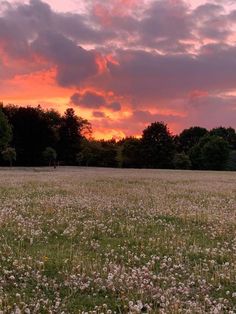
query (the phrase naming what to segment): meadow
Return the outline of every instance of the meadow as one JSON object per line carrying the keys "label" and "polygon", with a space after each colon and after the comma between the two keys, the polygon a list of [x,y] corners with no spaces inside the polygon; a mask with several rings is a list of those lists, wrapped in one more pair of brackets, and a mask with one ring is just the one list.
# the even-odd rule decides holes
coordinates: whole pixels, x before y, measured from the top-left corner
{"label": "meadow", "polygon": [[84,168],[63,168],[55,170],[41,169],[0,169],[0,313],[105,313],[227,313],[232,314],[236,312],[236,172],[206,172],[151,170],[131,170]]}

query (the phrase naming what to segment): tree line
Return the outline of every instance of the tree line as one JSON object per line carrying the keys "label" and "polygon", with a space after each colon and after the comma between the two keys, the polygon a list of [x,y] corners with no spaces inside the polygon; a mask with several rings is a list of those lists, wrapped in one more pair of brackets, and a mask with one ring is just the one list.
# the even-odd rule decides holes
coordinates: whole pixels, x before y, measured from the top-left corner
{"label": "tree line", "polygon": [[178,135],[172,135],[166,124],[162,122],[156,122],[151,124],[144,129],[140,138],[128,137],[118,141],[112,140],[96,140],[92,138],[92,130],[91,125],[87,120],[77,116],[72,108],[68,108],[63,115],[52,109],[46,111],[41,107],[20,107],[12,105],[4,106],[0,104],[0,165],[35,166],[51,165],[55,167],[59,165],[71,165],[105,167],[140,168],[181,169],[208,170],[236,170],[236,133],[234,128],[217,127],[211,130],[196,126],[184,130]]}

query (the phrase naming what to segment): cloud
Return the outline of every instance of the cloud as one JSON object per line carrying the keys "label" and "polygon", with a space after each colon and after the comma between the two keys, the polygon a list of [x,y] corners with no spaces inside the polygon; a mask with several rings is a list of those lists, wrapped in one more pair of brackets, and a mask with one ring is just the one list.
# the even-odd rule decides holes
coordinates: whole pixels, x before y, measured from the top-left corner
{"label": "cloud", "polygon": [[98,66],[96,62],[96,56],[95,52],[86,50],[81,47],[76,45],[73,41],[62,35],[52,32],[44,32],[39,34],[39,35],[32,45],[32,50],[36,53],[43,57],[57,67],[58,72],[57,77],[58,83],[63,86],[76,86],[80,85],[83,81],[92,76],[96,75],[98,72]]}
{"label": "cloud", "polygon": [[218,41],[221,40],[225,40],[232,32],[230,25],[230,21],[229,17],[226,13],[224,7],[221,5],[211,3],[207,3],[196,8],[192,14],[192,18],[195,22],[196,27],[196,31],[201,38],[206,38]]}
{"label": "cloud", "polygon": [[90,109],[94,109],[105,108],[112,111],[116,112],[121,110],[121,104],[118,102],[110,102],[106,100],[104,96],[101,95],[94,92],[88,91],[84,92],[86,93],[80,93],[78,92],[72,95],[70,101],[72,104],[78,106]]}
{"label": "cloud", "polygon": [[113,102],[109,104],[108,107],[109,108],[114,111],[120,111],[121,109],[121,104],[118,102]]}
{"label": "cloud", "polygon": [[[224,1],[207,1],[202,5],[192,9],[187,1],[162,0],[142,1],[132,0],[86,1],[87,10],[79,13],[71,12],[64,13],[55,11],[45,1],[33,0],[16,4],[11,1],[0,1],[0,82],[11,87],[11,80],[17,81],[16,77],[52,71],[53,75],[49,83],[61,88],[71,95],[70,102],[86,112],[90,111],[96,119],[96,126],[101,127],[100,122],[104,127],[121,129],[130,134],[138,132],[148,123],[160,119],[171,124],[175,131],[192,123],[210,125],[220,122],[235,124],[235,113],[234,98],[226,98],[227,94],[236,90],[236,45],[232,39],[236,25],[236,11],[226,6]],[[104,114],[109,111],[116,117],[116,122]]]}
{"label": "cloud", "polygon": [[83,94],[77,93],[76,93],[71,96],[71,102],[75,105],[76,105],[88,108],[97,109],[101,107],[106,105],[106,101],[104,97],[100,95],[93,92],[89,92],[89,91]]}
{"label": "cloud", "polygon": [[[0,44],[9,58],[15,60],[23,60],[28,63],[28,68],[30,63],[38,63],[41,67],[41,69],[51,67],[56,67],[57,71],[56,79],[59,85],[64,86],[77,86],[83,83],[88,78],[97,74],[99,69],[96,61],[98,53],[93,50],[87,50],[81,47],[76,40],[72,39],[77,25],[77,38],[79,39],[81,34],[81,40],[84,41],[87,33],[87,39],[97,38],[96,32],[92,35],[92,28],[87,27],[80,15],[61,14],[52,11],[49,5],[39,0],[31,0],[29,4],[15,5],[11,7],[10,3],[0,18]],[[15,74],[19,74],[18,69],[16,66]]]}
{"label": "cloud", "polygon": [[108,63],[109,75],[101,79],[96,83],[102,88],[106,88],[112,90],[117,94],[124,95],[128,97],[132,97],[136,102],[149,101],[159,101],[165,99],[172,99],[186,96],[194,90],[205,90],[210,92],[225,91],[235,88],[236,74],[236,65],[235,61],[236,47],[227,45],[210,44],[203,47],[198,55],[180,54],[182,55],[164,55],[153,52],[149,52],[138,50],[120,50],[116,56],[118,61],[117,64],[112,63]]}
{"label": "cloud", "polygon": [[200,124],[208,129],[220,126],[224,126],[231,127],[229,126],[236,127],[236,118],[235,120],[236,112],[236,96],[217,96],[211,95],[209,96],[198,97],[190,100],[188,106],[189,109],[187,125],[195,125]]}
{"label": "cloud", "polygon": [[93,117],[98,118],[105,118],[106,116],[104,112],[98,111],[94,111],[93,113]]}

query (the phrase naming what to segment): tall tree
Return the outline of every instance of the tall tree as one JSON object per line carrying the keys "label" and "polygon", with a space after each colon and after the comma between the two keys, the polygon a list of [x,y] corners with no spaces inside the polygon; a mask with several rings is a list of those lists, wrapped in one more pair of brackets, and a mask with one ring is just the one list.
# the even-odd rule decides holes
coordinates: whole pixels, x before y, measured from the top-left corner
{"label": "tall tree", "polygon": [[57,154],[55,150],[55,149],[52,148],[52,147],[48,147],[44,150],[43,155],[44,160],[48,162],[49,168],[52,164],[53,162],[54,167],[56,166],[56,162]]}
{"label": "tall tree", "polygon": [[175,151],[175,147],[173,137],[170,132],[166,124],[162,122],[155,122],[148,126],[143,132],[141,143],[142,156],[143,162],[143,166],[149,168],[173,168],[173,159]]}
{"label": "tall tree", "polygon": [[220,137],[211,135],[207,135],[201,139],[199,143],[192,148],[190,152],[190,158],[194,169],[217,170],[222,170],[226,168],[226,165],[229,158],[229,152],[230,152],[228,143]]}
{"label": "tall tree", "polygon": [[8,144],[11,141],[12,137],[12,129],[6,116],[2,111],[0,107],[0,150],[4,149]]}
{"label": "tall tree", "polygon": [[191,148],[195,145],[198,144],[202,137],[203,137],[208,133],[207,129],[200,127],[195,126],[188,129],[183,130],[178,137],[178,143],[180,151],[185,151],[183,152],[188,153]]}
{"label": "tall tree", "polygon": [[217,136],[210,136],[208,141],[202,148],[202,157],[204,168],[204,169],[215,170],[224,170],[226,167],[227,162],[229,158],[229,151],[230,153],[228,142],[224,140],[224,139]]}
{"label": "tall tree", "polygon": [[226,141],[228,142],[230,148],[233,150],[235,149],[236,151],[236,133],[234,129],[230,127],[228,128],[223,127],[219,127],[211,130],[210,133],[212,135],[218,136],[222,138]]}
{"label": "tall tree", "polygon": [[226,169],[232,171],[236,171],[236,150],[231,150],[229,156],[227,163]]}
{"label": "tall tree", "polygon": [[16,150],[14,148],[10,147],[6,147],[2,152],[2,154],[3,160],[8,161],[10,166],[11,167],[12,167],[13,161],[17,160],[16,159]]}
{"label": "tall tree", "polygon": [[30,107],[26,107],[4,106],[4,111],[8,117],[10,122],[13,126],[13,139],[12,143],[16,150],[17,154],[17,164],[21,165],[30,166],[38,165],[42,164],[42,153],[46,146],[52,146],[52,141],[53,134],[47,120],[41,107],[34,108]]}
{"label": "tall tree", "polygon": [[120,167],[131,168],[139,168],[142,166],[141,155],[141,143],[140,139],[130,137],[122,140],[120,144],[120,150],[118,158],[119,163]]}
{"label": "tall tree", "polygon": [[108,141],[100,140],[101,141],[95,140],[91,140],[83,139],[82,143],[81,144],[81,150],[79,154],[77,156],[77,161],[79,165],[88,166],[112,167],[116,167],[117,165],[117,161],[116,157],[117,155],[117,151],[116,142],[112,140]]}
{"label": "tall tree", "polygon": [[80,151],[80,147],[81,141],[83,137],[83,132],[89,124],[88,121],[76,116],[75,112],[73,108],[68,108],[65,112],[62,118],[61,123],[59,130],[59,138],[60,138],[58,146],[58,151],[59,159],[69,165],[76,164],[77,156]]}

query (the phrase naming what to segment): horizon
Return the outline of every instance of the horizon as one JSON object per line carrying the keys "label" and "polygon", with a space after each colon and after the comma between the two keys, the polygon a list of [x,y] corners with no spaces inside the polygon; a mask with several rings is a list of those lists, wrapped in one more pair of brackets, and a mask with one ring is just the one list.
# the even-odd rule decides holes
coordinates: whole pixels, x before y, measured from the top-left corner
{"label": "horizon", "polygon": [[122,138],[128,136],[138,137],[145,127],[155,121],[162,121],[166,123],[173,134],[179,134],[182,130],[195,125],[209,129],[220,126],[236,128],[236,64],[235,60],[236,50],[236,4],[231,1],[217,1],[200,0],[196,1],[166,0],[112,0],[105,4],[101,0],[79,1],[67,1],[67,5],[55,0],[47,0],[15,1],[11,0],[0,3],[0,102],[22,106],[30,105],[35,107],[39,104],[45,109],[52,108],[62,113],[69,107],[73,107],[78,115],[89,120],[93,127],[93,134],[96,139]]}
{"label": "horizon", "polygon": [[[132,134],[128,135],[129,136],[125,135],[122,137],[114,137],[108,138],[102,137],[98,138],[93,136],[94,132],[92,123],[88,120],[87,119],[88,122],[91,126],[91,134],[87,135],[86,134],[82,135],[88,140],[97,141],[109,141],[109,140],[117,142],[130,138],[132,138],[141,139],[142,137],[143,131],[153,123],[162,123],[166,125],[169,132],[172,137],[177,137],[184,131],[195,128],[203,128],[205,127],[203,127],[199,125],[192,125],[187,128],[183,129],[178,132],[174,133],[170,128],[168,124],[164,121],[155,121],[151,122],[145,126],[143,130],[141,130],[140,134],[136,135]],[[51,110],[55,111],[60,114],[61,118],[66,112],[65,111],[60,113],[57,109],[48,107],[46,108],[42,106],[39,103],[37,106],[25,105],[26,106],[11,104],[4,104],[0,102],[0,110],[2,105],[4,109],[4,107],[10,106],[14,106],[17,108],[39,108],[44,111],[51,111]],[[228,129],[232,128],[236,131],[234,127],[230,126],[218,125],[212,128],[205,128],[208,132],[209,132],[215,129],[223,128]],[[84,118],[77,115],[76,112],[73,107],[68,107],[65,109],[73,109],[75,113],[79,118]]]}

